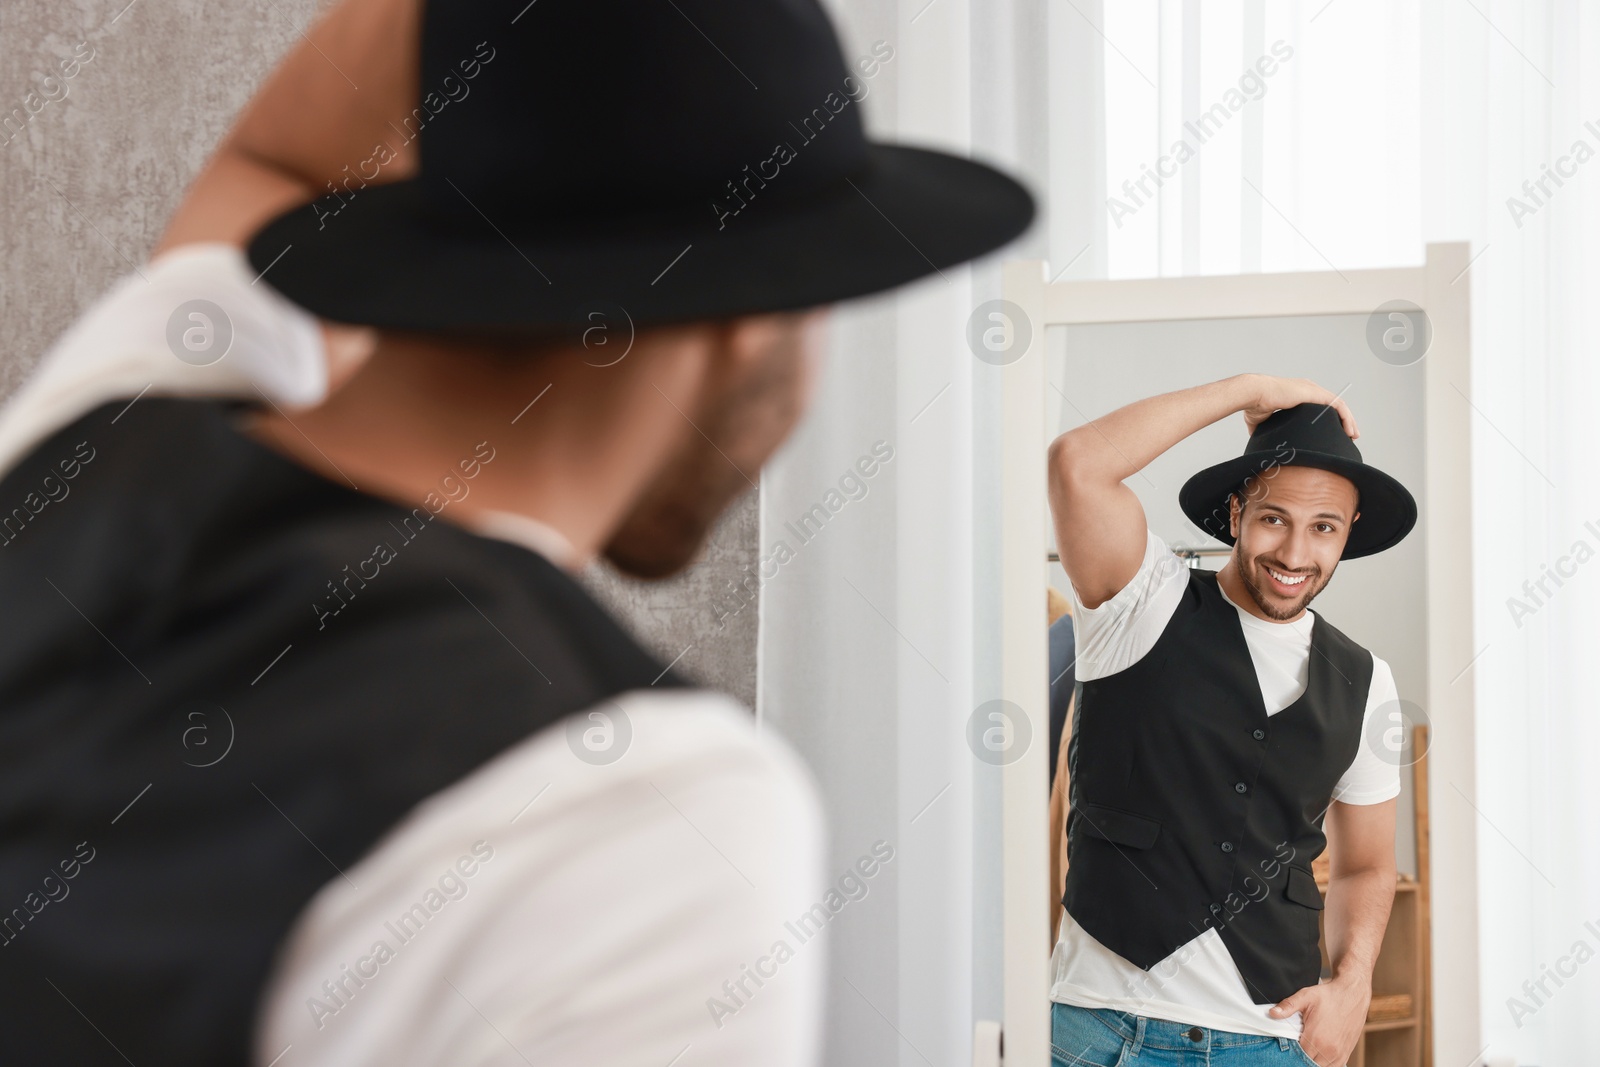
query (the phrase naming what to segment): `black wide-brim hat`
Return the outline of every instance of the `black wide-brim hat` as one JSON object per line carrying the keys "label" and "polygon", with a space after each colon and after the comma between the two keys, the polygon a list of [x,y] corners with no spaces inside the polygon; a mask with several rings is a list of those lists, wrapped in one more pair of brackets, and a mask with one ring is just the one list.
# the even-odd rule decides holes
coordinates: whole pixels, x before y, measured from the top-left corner
{"label": "black wide-brim hat", "polygon": [[1236,540],[1230,532],[1230,495],[1244,492],[1247,477],[1259,474],[1270,481],[1274,466],[1311,466],[1339,474],[1353,482],[1357,489],[1359,518],[1352,524],[1341,559],[1357,558],[1386,550],[1401,541],[1417,523],[1418,509],[1413,495],[1391,475],[1364,463],[1354,442],[1345,432],[1338,411],[1326,405],[1308,403],[1276,411],[1257,426],[1242,455],[1198,472],[1185,483],[1179,494],[1180,506],[1190,520],[1211,536],[1231,546]]}
{"label": "black wide-brim hat", "polygon": [[[635,326],[802,309],[885,290],[991,251],[1026,230],[1035,210],[1028,190],[997,169],[944,152],[869,142],[862,132],[862,105],[895,52],[881,40],[847,66],[830,23],[814,0],[480,0],[474,3],[433,0],[422,15],[419,105],[367,159],[352,162],[326,196],[272,219],[250,242],[248,256],[269,283],[306,309],[328,319],[397,329],[518,336],[568,333],[625,319]],[[383,165],[399,145],[415,137],[421,165],[415,178],[380,184]]]}

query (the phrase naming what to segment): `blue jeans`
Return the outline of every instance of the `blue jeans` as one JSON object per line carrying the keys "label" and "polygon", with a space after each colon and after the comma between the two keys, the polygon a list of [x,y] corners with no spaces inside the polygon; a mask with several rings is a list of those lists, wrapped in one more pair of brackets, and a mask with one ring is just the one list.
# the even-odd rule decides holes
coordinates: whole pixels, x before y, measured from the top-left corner
{"label": "blue jeans", "polygon": [[1052,1067],[1262,1067],[1318,1067],[1294,1039],[1231,1032],[1145,1017],[1110,1009],[1097,1009],[1053,1003],[1051,1025]]}

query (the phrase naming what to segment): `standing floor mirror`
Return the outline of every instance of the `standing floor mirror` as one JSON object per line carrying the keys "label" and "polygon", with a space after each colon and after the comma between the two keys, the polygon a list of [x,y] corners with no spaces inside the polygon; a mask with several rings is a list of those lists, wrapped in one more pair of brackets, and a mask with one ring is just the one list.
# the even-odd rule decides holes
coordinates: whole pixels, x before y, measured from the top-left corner
{"label": "standing floor mirror", "polygon": [[[1389,269],[1050,283],[1047,263],[1015,260],[1004,267],[1004,299],[992,316],[1003,376],[1003,664],[1000,697],[1028,719],[1034,739],[1048,737],[1046,587],[1068,588],[1058,562],[1046,498],[1046,449],[1053,437],[1136,400],[1249,371],[1312,379],[1346,399],[1360,424],[1362,458],[1399,478],[1417,497],[1420,518],[1412,533],[1392,551],[1345,562],[1312,608],[1392,666],[1405,713],[1394,716],[1397,734],[1419,720],[1427,725],[1427,780],[1439,803],[1420,802],[1431,823],[1423,842],[1414,831],[1418,807],[1409,746],[1402,767],[1396,834],[1397,868],[1421,884],[1419,921],[1391,919],[1391,936],[1414,937],[1418,962],[1431,961],[1431,988],[1415,990],[1409,1013],[1374,1028],[1352,1059],[1352,1067],[1428,1062],[1437,1035],[1441,1063],[1465,1062],[1475,1048],[1455,1056],[1453,1037],[1478,1034],[1476,823],[1472,807],[1447,800],[1455,790],[1472,802],[1475,790],[1470,465],[1469,248],[1464,244],[1433,244],[1422,265]],[[1003,770],[1004,932],[1004,1062],[1007,1067],[1049,1067],[1049,983],[1047,745],[1038,742]],[[1189,522],[1178,506],[1178,489],[1194,471],[1242,452],[1247,436],[1242,415],[1234,415],[1183,440],[1127,482],[1140,498],[1152,529],[1196,566],[1221,568],[1227,549]]]}

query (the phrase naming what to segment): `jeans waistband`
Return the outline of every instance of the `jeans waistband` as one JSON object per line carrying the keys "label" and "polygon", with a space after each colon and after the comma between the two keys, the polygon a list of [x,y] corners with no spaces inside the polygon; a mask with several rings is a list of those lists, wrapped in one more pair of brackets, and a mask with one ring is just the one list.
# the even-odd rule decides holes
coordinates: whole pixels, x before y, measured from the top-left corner
{"label": "jeans waistband", "polygon": [[1293,1043],[1291,1038],[1237,1032],[1136,1015],[1122,1010],[1059,1005],[1067,1010],[1092,1012],[1104,1023],[1133,1044],[1129,1054],[1136,1056],[1142,1047],[1166,1049],[1199,1050],[1276,1041],[1282,1049]]}

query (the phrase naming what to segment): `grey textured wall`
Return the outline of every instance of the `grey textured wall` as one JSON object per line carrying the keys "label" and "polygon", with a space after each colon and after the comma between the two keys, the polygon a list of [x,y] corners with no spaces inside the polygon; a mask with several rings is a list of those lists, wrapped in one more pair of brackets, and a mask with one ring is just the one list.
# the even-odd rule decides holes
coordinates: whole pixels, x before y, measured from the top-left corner
{"label": "grey textured wall", "polygon": [[[0,0],[0,358],[0,395],[10,395],[52,341],[91,301],[147,257],[183,191],[253,90],[321,7],[313,0],[252,0],[227,4],[174,0]],[[629,582],[599,567],[585,580],[665,661],[681,655],[679,668],[750,703],[755,701],[757,608],[750,593],[739,599],[730,592],[756,557],[757,511],[754,492],[730,509],[703,561],[668,583]]]}
{"label": "grey textured wall", "polygon": [[647,583],[624,578],[600,564],[586,573],[586,585],[664,662],[677,661],[677,669],[702,683],[734,695],[753,708],[756,700],[759,593],[757,580],[748,580],[759,563],[758,539],[759,515],[757,491],[747,491],[723,516],[702,560],[668,581]]}

